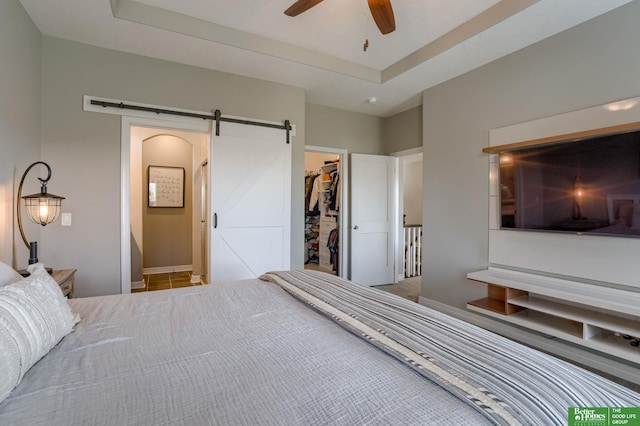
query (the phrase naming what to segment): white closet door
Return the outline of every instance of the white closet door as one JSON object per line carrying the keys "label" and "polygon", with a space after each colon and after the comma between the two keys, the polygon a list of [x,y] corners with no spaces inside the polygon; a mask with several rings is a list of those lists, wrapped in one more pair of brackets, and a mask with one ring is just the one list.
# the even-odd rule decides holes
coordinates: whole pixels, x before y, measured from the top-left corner
{"label": "white closet door", "polygon": [[291,145],[286,143],[286,132],[282,130],[223,122],[220,126],[220,136],[213,139],[210,174],[212,224],[211,243],[211,282],[255,278],[270,270],[285,270],[290,268],[291,154]]}
{"label": "white closet door", "polygon": [[394,254],[395,222],[395,158],[391,157],[375,155],[351,154],[351,213],[352,217],[351,228],[351,278],[354,282],[368,286],[394,283],[395,258]]}

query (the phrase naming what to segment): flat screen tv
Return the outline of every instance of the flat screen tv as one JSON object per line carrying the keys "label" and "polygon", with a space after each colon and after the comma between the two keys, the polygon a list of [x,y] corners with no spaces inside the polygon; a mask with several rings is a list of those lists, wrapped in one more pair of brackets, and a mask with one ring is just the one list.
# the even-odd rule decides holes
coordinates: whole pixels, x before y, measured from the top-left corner
{"label": "flat screen tv", "polygon": [[499,176],[501,219],[501,229],[571,233],[631,237],[640,237],[640,131],[623,133],[504,151],[499,153]]}

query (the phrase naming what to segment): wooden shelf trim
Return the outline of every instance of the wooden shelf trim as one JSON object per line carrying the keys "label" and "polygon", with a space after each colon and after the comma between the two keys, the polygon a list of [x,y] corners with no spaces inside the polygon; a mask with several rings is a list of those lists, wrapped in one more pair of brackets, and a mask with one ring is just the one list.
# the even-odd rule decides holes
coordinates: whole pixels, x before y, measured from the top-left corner
{"label": "wooden shelf trim", "polygon": [[527,308],[509,303],[511,299],[524,296],[528,294],[528,292],[488,283],[488,297],[474,301],[468,303],[472,305],[493,311],[505,315],[509,315]]}
{"label": "wooden shelf trim", "polygon": [[523,148],[532,147],[561,142],[577,142],[586,139],[609,135],[612,134],[630,132],[640,130],[640,122],[633,122],[624,124],[589,130],[559,135],[536,139],[482,148],[482,152],[491,154]]}
{"label": "wooden shelf trim", "polygon": [[501,314],[505,314],[504,305],[504,301],[501,301],[487,297],[485,298],[469,302],[470,305],[489,310]]}

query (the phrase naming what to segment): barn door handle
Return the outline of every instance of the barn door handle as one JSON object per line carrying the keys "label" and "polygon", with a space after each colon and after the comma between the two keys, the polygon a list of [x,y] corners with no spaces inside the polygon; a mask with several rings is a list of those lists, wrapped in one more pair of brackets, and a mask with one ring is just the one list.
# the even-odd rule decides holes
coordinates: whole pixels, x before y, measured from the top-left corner
{"label": "barn door handle", "polygon": [[214,229],[217,228],[218,222],[218,220],[217,213],[214,213],[213,221],[214,223]]}

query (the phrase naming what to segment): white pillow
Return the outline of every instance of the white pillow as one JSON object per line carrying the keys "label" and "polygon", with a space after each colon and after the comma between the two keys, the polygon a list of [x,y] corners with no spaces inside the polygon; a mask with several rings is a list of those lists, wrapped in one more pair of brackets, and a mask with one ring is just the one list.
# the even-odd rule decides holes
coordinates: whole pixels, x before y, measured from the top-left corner
{"label": "white pillow", "polygon": [[31,275],[18,282],[0,288],[0,403],[4,400],[20,382],[28,370],[54,347],[62,338],[68,334],[79,320],[78,316],[73,314],[57,283],[46,271],[41,264],[29,267]]}
{"label": "white pillow", "polygon": [[12,267],[4,263],[0,262],[0,287],[20,281],[23,277],[15,271]]}

